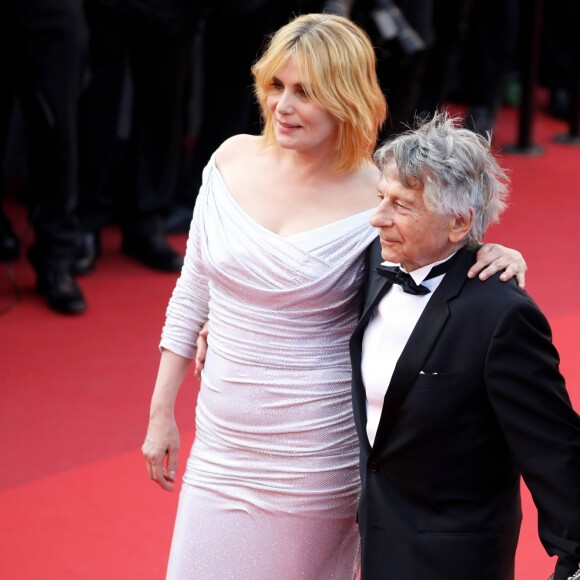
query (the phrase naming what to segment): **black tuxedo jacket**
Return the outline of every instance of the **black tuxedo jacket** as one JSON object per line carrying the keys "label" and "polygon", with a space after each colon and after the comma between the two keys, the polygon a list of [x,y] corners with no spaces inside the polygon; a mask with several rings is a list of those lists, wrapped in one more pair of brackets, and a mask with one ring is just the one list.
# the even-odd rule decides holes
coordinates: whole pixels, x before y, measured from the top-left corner
{"label": "black tuxedo jacket", "polygon": [[360,442],[361,497],[358,518],[362,540],[362,580],[509,580],[514,578],[514,557],[521,521],[519,486],[522,473],[539,511],[539,536],[549,554],[558,556],[556,580],[564,580],[577,569],[580,558],[580,419],[571,406],[559,368],[559,357],[551,341],[551,329],[534,301],[514,284],[500,282],[496,277],[484,282],[465,276],[475,257],[475,251],[461,250],[421,316],[397,364],[386,395],[374,446],[370,446],[366,433],[366,396],[361,374],[361,341],[370,316],[391,285],[374,272],[381,259],[377,242],[369,250],[369,273],[362,317],[351,339],[354,417]]}

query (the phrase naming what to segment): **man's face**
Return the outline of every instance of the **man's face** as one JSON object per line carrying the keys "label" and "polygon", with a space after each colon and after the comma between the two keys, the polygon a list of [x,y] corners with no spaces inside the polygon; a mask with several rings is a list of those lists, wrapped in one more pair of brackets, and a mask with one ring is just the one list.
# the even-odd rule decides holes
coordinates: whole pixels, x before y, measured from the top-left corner
{"label": "man's face", "polygon": [[379,205],[371,218],[371,225],[379,229],[379,234],[383,260],[403,265],[406,270],[410,271],[445,258],[455,250],[454,228],[457,220],[452,216],[440,215],[426,208],[423,198],[423,190],[419,187],[407,188],[400,183],[396,166],[393,161],[385,168],[378,186]]}

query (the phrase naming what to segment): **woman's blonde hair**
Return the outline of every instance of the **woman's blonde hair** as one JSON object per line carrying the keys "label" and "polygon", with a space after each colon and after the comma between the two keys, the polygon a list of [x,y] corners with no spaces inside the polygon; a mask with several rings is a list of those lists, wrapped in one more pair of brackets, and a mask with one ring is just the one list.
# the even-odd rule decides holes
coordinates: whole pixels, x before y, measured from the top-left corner
{"label": "woman's blonde hair", "polygon": [[256,95],[261,108],[263,120],[263,140],[266,145],[275,144],[274,122],[267,106],[267,99],[273,79],[290,59],[294,59],[303,77],[303,87],[308,96],[337,120],[338,130],[334,168],[340,172],[348,172],[358,169],[362,163],[370,158],[375,147],[378,131],[386,117],[387,105],[376,76],[376,59],[373,47],[366,33],[349,19],[330,14],[306,14],[296,18],[278,30],[272,37],[264,54],[252,67]]}

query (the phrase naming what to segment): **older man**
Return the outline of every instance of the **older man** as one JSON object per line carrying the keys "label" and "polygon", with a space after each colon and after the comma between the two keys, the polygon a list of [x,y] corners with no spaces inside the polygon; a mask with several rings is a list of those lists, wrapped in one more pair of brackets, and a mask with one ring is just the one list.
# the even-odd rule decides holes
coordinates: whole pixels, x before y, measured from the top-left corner
{"label": "older man", "polygon": [[465,277],[489,223],[496,221],[505,205],[506,180],[485,139],[456,125],[446,114],[437,114],[434,119],[382,146],[375,157],[383,175],[379,187],[379,205],[371,221],[381,232],[369,257],[379,266],[370,268],[363,316],[351,340],[354,415],[360,441],[362,492],[358,517],[362,541],[362,580],[513,580],[514,560],[521,519],[520,474],[524,477],[539,511],[540,537],[548,553],[558,556],[554,580],[576,579],[580,558],[580,419],[571,405],[559,367],[549,325],[533,300],[513,283],[500,283],[496,277],[485,284]]}

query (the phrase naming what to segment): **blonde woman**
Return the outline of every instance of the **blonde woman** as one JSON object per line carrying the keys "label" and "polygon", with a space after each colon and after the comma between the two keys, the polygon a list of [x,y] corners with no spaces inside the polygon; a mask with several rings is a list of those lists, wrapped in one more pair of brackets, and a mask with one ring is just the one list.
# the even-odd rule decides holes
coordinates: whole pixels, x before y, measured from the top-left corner
{"label": "blonde woman", "polygon": [[[377,133],[386,116],[386,103],[376,79],[374,51],[365,33],[349,20],[331,15],[312,14],[298,17],[278,31],[253,69],[256,91],[264,117],[263,136],[238,135],[224,142],[207,164],[192,221],[183,271],[170,300],[161,342],[162,355],[151,406],[151,418],[143,450],[151,478],[169,491],[174,487],[179,439],[173,413],[177,392],[196,353],[196,338],[204,321],[209,320],[211,333],[196,411],[196,436],[184,475],[167,576],[171,578],[283,580],[355,579],[359,565],[359,542],[355,518],[359,490],[357,440],[352,417],[348,341],[361,310],[360,293],[365,251],[377,234],[368,223],[376,200],[379,173],[371,161]],[[519,253],[488,252],[479,265],[491,262],[490,255],[503,254],[491,269],[511,261],[510,275],[521,270]]]}

